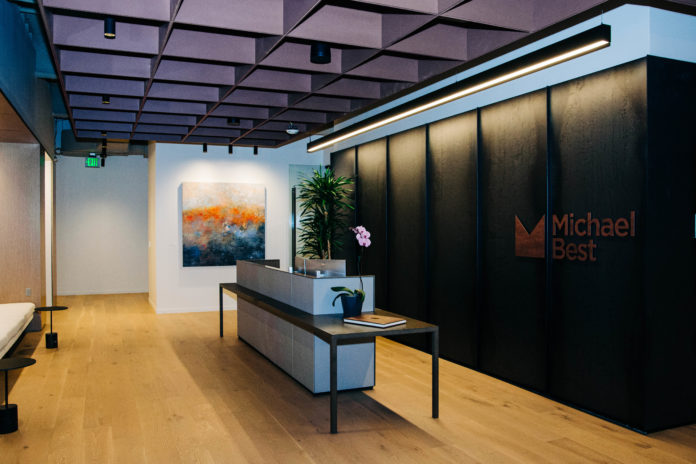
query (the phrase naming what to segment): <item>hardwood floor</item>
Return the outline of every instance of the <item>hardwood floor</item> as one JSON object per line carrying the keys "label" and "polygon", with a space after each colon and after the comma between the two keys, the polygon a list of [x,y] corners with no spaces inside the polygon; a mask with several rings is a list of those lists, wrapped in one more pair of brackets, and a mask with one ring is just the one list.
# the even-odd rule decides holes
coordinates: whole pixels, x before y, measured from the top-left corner
{"label": "hardwood floor", "polygon": [[377,339],[377,386],[371,391],[339,394],[339,435],[329,435],[329,398],[325,395],[316,397],[236,337],[235,312],[227,312],[225,339],[218,338],[217,312],[156,315],[143,294],[61,297],[58,302],[71,308],[54,314],[54,326],[59,335],[59,350],[46,350],[42,334],[28,334],[14,354],[35,357],[37,364],[11,376],[10,401],[19,405],[20,431],[0,437],[0,464],[23,463],[353,463],[524,463],[696,463],[696,425],[644,436],[457,365],[441,360],[440,375],[440,419],[430,418],[430,356],[387,340]]}

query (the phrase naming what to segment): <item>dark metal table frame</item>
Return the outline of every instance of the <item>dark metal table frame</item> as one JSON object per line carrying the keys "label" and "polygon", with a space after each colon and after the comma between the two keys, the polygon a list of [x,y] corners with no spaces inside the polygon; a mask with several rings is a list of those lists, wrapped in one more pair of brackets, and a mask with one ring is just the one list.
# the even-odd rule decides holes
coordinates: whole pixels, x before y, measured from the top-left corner
{"label": "dark metal table frame", "polygon": [[380,336],[390,336],[423,333],[431,334],[432,358],[432,418],[439,418],[439,330],[438,326],[379,309],[375,309],[375,314],[403,318],[407,323],[387,328],[380,328],[344,323],[342,314],[314,315],[234,283],[219,283],[219,303],[220,337],[223,337],[223,294],[224,290],[234,293],[240,298],[318,337],[330,345],[330,423],[331,433],[337,433],[337,346],[350,340]]}

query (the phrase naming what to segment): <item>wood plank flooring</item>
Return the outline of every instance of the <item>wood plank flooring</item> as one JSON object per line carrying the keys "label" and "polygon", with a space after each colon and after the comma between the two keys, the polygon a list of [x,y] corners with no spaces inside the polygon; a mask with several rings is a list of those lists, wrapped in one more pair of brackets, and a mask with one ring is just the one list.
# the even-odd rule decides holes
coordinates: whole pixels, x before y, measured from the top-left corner
{"label": "wood plank flooring", "polygon": [[156,315],[149,305],[145,294],[60,297],[58,302],[71,308],[54,314],[54,326],[59,335],[59,350],[46,350],[42,333],[28,334],[14,353],[36,358],[37,364],[11,375],[10,401],[19,405],[20,431],[0,437],[0,464],[35,463],[441,463],[696,463],[696,425],[644,436],[457,365],[441,360],[440,419],[430,418],[430,356],[391,341],[377,339],[377,386],[370,391],[339,394],[339,435],[329,435],[329,397],[313,395],[236,337],[235,312],[226,312],[225,339],[218,338],[217,312]]}

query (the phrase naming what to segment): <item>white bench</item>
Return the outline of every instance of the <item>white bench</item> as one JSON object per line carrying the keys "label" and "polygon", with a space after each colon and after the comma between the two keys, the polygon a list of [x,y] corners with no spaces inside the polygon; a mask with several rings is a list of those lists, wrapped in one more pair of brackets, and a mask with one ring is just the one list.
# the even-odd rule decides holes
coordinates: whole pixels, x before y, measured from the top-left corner
{"label": "white bench", "polygon": [[11,303],[9,304],[0,304],[0,359],[4,356],[19,338],[30,323],[32,321],[35,307],[34,303]]}

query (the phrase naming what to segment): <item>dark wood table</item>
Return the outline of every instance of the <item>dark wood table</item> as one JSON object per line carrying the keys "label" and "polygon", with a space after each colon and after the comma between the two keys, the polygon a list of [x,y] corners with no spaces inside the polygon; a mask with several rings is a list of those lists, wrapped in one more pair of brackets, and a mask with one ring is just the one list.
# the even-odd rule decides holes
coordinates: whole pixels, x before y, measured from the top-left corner
{"label": "dark wood table", "polygon": [[405,324],[384,328],[378,328],[344,323],[342,314],[314,315],[234,283],[219,283],[220,337],[223,337],[223,290],[234,293],[240,298],[318,337],[330,345],[330,423],[331,433],[337,433],[337,346],[350,340],[381,336],[390,336],[423,333],[431,334],[432,350],[432,418],[439,418],[439,328],[435,325],[379,309],[375,310],[374,314],[396,317],[407,320]]}

